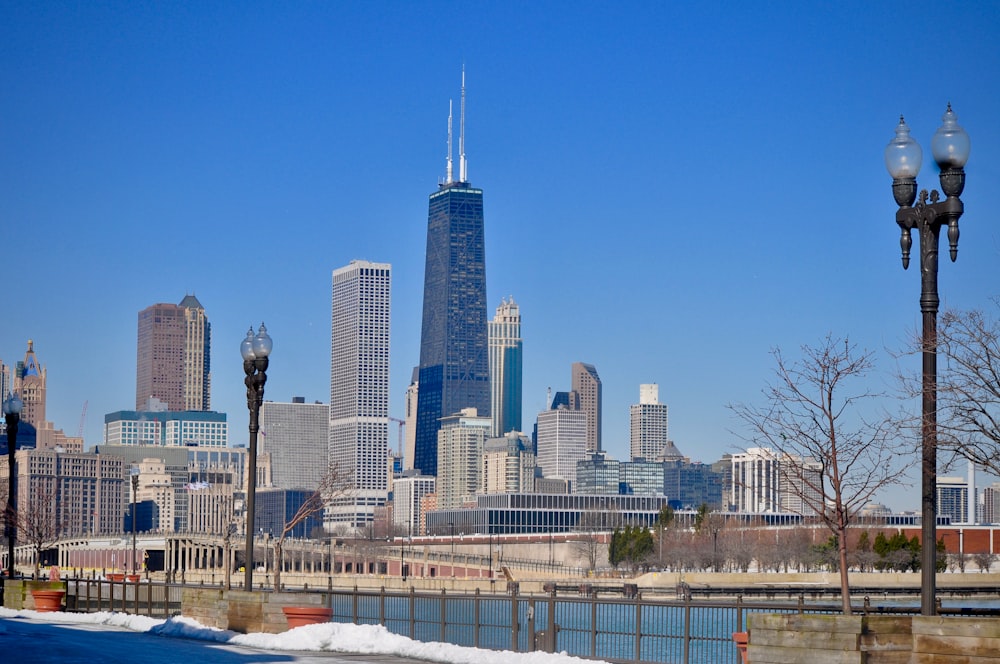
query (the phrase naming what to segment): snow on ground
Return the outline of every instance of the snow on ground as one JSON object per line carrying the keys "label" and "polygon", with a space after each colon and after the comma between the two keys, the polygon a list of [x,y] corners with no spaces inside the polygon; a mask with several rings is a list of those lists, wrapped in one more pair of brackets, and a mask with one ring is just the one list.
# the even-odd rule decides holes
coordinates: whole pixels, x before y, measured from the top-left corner
{"label": "snow on ground", "polygon": [[114,612],[80,613],[44,613],[28,610],[16,611],[0,607],[0,618],[24,618],[40,621],[105,625],[170,637],[189,638],[275,651],[322,651],[346,653],[392,655],[448,664],[601,664],[592,660],[585,660],[564,654],[500,652],[436,642],[419,642],[390,632],[381,626],[328,623],[304,626],[278,634],[251,633],[244,634],[208,627],[188,618],[178,616],[165,620]]}

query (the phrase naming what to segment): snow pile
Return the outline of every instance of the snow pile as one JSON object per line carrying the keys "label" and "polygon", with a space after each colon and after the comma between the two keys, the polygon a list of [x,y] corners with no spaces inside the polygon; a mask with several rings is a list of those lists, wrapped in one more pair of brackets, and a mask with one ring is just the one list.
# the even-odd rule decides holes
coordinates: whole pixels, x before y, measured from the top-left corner
{"label": "snow pile", "polygon": [[419,642],[390,632],[381,626],[326,623],[304,626],[278,634],[251,633],[242,634],[205,626],[192,619],[178,616],[165,620],[120,613],[101,612],[84,614],[55,612],[43,613],[28,610],[16,611],[0,607],[0,618],[20,618],[61,623],[84,623],[105,625],[169,637],[188,638],[276,651],[324,651],[363,654],[392,655],[450,664],[602,664],[593,660],[585,660],[563,654],[501,652],[434,642]]}

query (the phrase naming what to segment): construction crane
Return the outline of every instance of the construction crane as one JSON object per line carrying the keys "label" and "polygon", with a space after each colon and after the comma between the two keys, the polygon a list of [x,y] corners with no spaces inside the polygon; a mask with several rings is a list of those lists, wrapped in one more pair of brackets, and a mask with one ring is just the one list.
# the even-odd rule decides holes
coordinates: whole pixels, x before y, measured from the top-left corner
{"label": "construction crane", "polygon": [[404,438],[406,422],[402,419],[392,417],[388,417],[389,420],[398,424],[398,445],[397,452],[401,457],[404,453]]}
{"label": "construction crane", "polygon": [[89,400],[85,400],[83,406],[78,428],[77,433],[77,438],[82,438],[84,433],[85,424],[86,418],[89,402]]}

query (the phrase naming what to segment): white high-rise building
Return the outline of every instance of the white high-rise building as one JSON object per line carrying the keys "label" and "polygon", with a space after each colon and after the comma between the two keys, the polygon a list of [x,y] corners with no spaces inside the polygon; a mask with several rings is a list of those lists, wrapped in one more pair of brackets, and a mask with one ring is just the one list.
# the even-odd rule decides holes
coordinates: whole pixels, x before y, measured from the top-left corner
{"label": "white high-rise building", "polygon": [[511,296],[510,300],[503,299],[496,311],[495,317],[489,323],[489,353],[491,392],[492,437],[499,437],[511,431],[520,431],[522,420],[522,355],[521,318],[518,306]]}
{"label": "white high-rise building", "polygon": [[539,412],[537,419],[537,456],[536,461],[545,478],[566,480],[575,485],[577,462],[585,460],[588,450],[588,412],[581,410],[571,410],[561,406],[555,409]]}
{"label": "white high-rise building", "polygon": [[660,458],[670,446],[668,423],[668,405],[658,402],[658,384],[640,384],[640,402],[630,406],[630,440],[631,456],[633,460],[641,458],[652,461]]}
{"label": "white high-rise building", "polygon": [[776,512],[780,511],[779,487],[780,481],[780,473],[778,457],[771,448],[749,448],[745,452],[732,455],[731,498],[734,510],[740,512],[755,513]]}
{"label": "white high-rise building", "polygon": [[491,427],[491,418],[479,416],[476,408],[465,408],[458,414],[441,418],[441,426],[438,432],[437,484],[436,488],[438,509],[457,508],[480,492],[480,470],[483,448]]}
{"label": "white high-rise building", "polygon": [[313,491],[318,487],[329,466],[329,406],[323,402],[306,403],[303,397],[293,397],[291,403],[265,401],[260,410],[260,424],[259,453],[270,453],[273,485],[281,489]]}
{"label": "white high-rise building", "polygon": [[395,478],[393,484],[393,523],[396,528],[396,536],[413,536],[421,533],[421,502],[424,496],[435,493],[436,477],[408,473],[403,476]]}
{"label": "white high-rise building", "polygon": [[329,410],[329,463],[340,475],[349,479],[350,489],[330,507],[325,517],[325,525],[329,530],[335,523],[360,527],[374,521],[376,508],[386,503],[388,495],[386,464],[388,460],[390,311],[391,268],[389,264],[355,260],[348,265],[333,271],[331,331],[331,394]]}

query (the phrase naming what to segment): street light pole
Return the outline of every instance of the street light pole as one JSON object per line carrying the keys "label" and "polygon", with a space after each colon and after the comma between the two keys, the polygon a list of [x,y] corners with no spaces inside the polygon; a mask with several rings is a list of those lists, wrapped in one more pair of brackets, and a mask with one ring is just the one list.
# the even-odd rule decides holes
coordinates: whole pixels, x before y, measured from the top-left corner
{"label": "street light pole", "polygon": [[253,531],[255,519],[255,500],[257,461],[257,440],[259,428],[259,412],[263,402],[264,388],[267,379],[266,372],[273,343],[263,323],[255,336],[251,327],[241,345],[240,350],[244,362],[245,382],[247,389],[247,403],[250,415],[249,424],[249,437],[246,508],[246,523],[245,572],[244,589],[248,591],[252,589],[253,558]]}
{"label": "street light pole", "polygon": [[132,526],[132,574],[138,574],[136,559],[136,506],[137,502],[136,498],[137,494],[139,478],[139,470],[138,466],[133,465],[131,471],[132,501],[132,512],[131,516]]}
{"label": "street light pole", "polygon": [[938,251],[940,231],[946,225],[951,260],[956,261],[959,235],[958,221],[964,210],[960,197],[965,185],[964,167],[968,159],[970,146],[968,134],[957,124],[957,119],[949,104],[943,118],[943,123],[932,138],[932,153],[940,171],[940,186],[946,197],[943,202],[935,189],[929,195],[925,189],[920,192],[918,201],[916,177],[921,167],[922,151],[919,145],[909,134],[910,130],[901,116],[896,135],[885,150],[885,162],[893,181],[893,194],[898,207],[896,221],[901,230],[902,263],[904,270],[908,268],[912,243],[911,232],[915,228],[919,234],[921,285],[922,338],[921,493],[922,546],[921,551],[921,615],[928,616],[936,615],[936,577],[937,389],[937,341],[936,320],[939,306],[938,285]]}
{"label": "street light pole", "polygon": [[17,528],[16,524],[17,508],[16,457],[16,441],[20,416],[23,405],[22,400],[16,395],[8,393],[7,398],[3,401],[2,408],[6,425],[8,456],[8,496],[5,517],[5,525],[7,530],[8,548],[8,578],[13,579],[16,571],[15,556]]}

